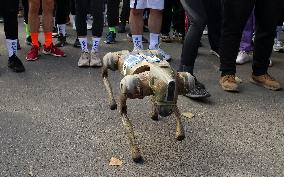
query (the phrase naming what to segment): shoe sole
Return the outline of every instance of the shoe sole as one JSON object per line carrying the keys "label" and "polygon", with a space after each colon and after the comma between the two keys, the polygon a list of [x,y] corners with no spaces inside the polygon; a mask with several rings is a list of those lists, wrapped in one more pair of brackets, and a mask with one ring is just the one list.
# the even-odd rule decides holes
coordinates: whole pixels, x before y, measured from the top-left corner
{"label": "shoe sole", "polygon": [[43,51],[42,53],[46,55],[51,55],[57,57],[66,57],[66,53],[65,55],[61,55],[51,54],[53,53]]}
{"label": "shoe sole", "polygon": [[223,90],[229,92],[233,92],[238,93],[239,91],[239,89],[238,88],[234,89],[225,87],[220,83],[221,86]]}
{"label": "shoe sole", "polygon": [[250,82],[254,84],[268,89],[274,91],[278,91],[282,89],[280,88],[278,88],[270,87],[261,83],[256,81],[251,78],[250,81]]}

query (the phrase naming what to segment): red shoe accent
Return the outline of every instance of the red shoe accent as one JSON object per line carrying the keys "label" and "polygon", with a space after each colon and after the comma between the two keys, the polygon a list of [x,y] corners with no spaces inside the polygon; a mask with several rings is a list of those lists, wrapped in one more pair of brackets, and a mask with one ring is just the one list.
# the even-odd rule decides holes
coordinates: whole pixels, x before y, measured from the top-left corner
{"label": "red shoe accent", "polygon": [[50,47],[47,47],[44,45],[43,53],[47,55],[52,55],[58,57],[65,57],[66,55],[62,50],[56,47],[52,44]]}
{"label": "red shoe accent", "polygon": [[35,46],[32,46],[32,47],[28,53],[27,52],[26,60],[30,61],[34,61],[38,59],[39,53],[39,47]]}

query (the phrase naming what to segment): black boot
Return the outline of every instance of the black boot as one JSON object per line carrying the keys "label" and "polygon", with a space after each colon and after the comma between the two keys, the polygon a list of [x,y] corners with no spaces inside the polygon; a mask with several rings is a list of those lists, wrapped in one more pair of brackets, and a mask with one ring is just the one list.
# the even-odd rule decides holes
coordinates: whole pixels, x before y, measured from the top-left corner
{"label": "black boot", "polygon": [[8,63],[8,67],[14,72],[24,72],[25,70],[25,69],[20,59],[14,54],[15,55],[11,55],[13,56],[9,57]]}

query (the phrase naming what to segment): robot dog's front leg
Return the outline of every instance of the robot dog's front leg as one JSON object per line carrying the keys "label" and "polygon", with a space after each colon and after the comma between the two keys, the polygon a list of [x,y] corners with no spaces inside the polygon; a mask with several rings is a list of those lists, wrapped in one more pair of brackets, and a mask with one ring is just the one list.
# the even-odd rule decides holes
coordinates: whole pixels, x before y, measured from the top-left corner
{"label": "robot dog's front leg", "polygon": [[142,160],[142,157],[139,149],[138,146],[136,139],[134,135],[133,126],[130,120],[127,115],[127,107],[126,103],[127,99],[127,95],[122,93],[120,96],[120,112],[124,128],[125,128],[126,134],[128,137],[130,145],[132,158],[134,162],[138,162]]}
{"label": "robot dog's front leg", "polygon": [[113,110],[117,109],[117,105],[113,95],[112,87],[109,81],[108,76],[108,69],[115,70],[113,71],[118,70],[118,59],[117,55],[116,55],[112,53],[109,53],[104,56],[103,61],[102,75],[104,84],[106,88],[109,97],[110,103],[110,109]]}
{"label": "robot dog's front leg", "polygon": [[127,98],[133,99],[138,98],[142,99],[143,98],[152,94],[152,91],[148,84],[149,80],[149,72],[146,72],[138,74],[125,76],[122,80],[120,84],[121,95],[120,96],[120,111],[122,119],[123,124],[130,143],[132,157],[135,162],[139,162],[142,159],[138,145],[135,138],[132,124],[127,115],[127,106],[126,104]]}

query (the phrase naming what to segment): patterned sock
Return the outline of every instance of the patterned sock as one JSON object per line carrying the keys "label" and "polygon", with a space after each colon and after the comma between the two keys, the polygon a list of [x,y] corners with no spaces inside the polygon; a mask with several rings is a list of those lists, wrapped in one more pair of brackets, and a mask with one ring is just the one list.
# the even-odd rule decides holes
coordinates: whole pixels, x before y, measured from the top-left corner
{"label": "patterned sock", "polygon": [[92,48],[92,52],[98,52],[99,45],[100,41],[101,38],[99,38],[93,37],[92,39],[93,43]]}
{"label": "patterned sock", "polygon": [[87,39],[86,37],[82,38],[78,38],[80,43],[81,49],[83,52],[88,52],[88,48]]}
{"label": "patterned sock", "polygon": [[132,35],[132,38],[134,46],[134,50],[143,50],[142,37],[142,35]]}
{"label": "patterned sock", "polygon": [[155,50],[159,48],[160,40],[160,34],[152,33],[150,33],[150,42],[149,49],[151,50]]}
{"label": "patterned sock", "polygon": [[17,52],[17,39],[13,40],[9,39],[6,39],[6,43],[8,52],[8,56],[10,57],[14,55],[15,54],[16,56]]}
{"label": "patterned sock", "polygon": [[61,35],[66,36],[66,24],[57,24],[58,32],[58,34],[63,34]]}

